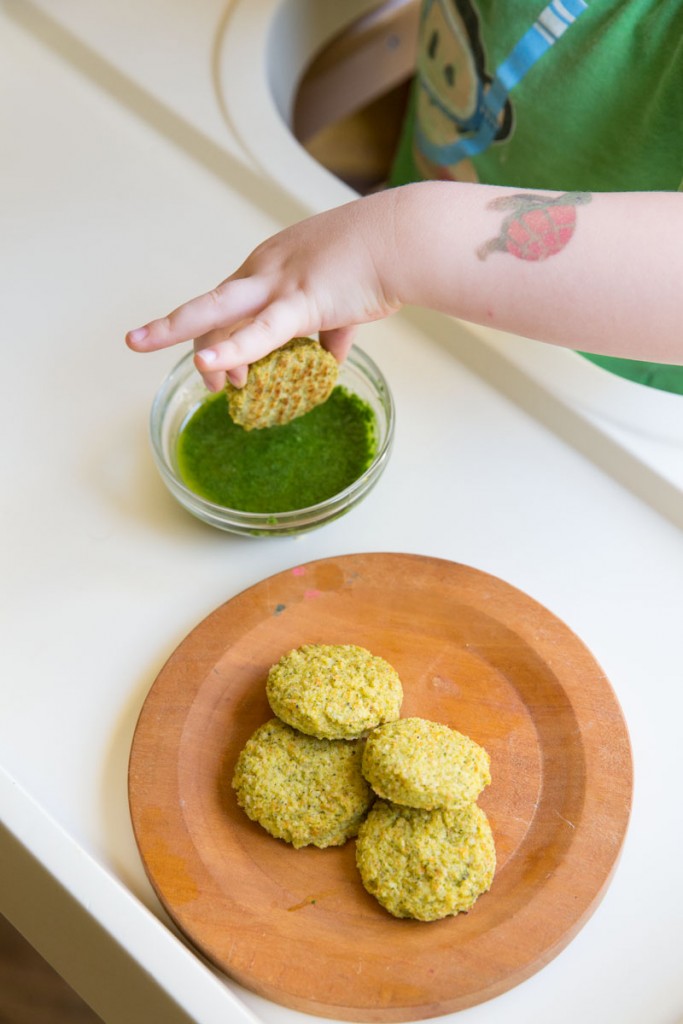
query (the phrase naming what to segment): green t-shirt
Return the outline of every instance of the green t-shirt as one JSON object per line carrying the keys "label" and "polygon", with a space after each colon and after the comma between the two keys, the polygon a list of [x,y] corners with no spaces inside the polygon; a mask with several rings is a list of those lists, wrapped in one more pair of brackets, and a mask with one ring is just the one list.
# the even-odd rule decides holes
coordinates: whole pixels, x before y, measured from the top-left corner
{"label": "green t-shirt", "polygon": [[[588,0],[588,7],[527,67],[509,91],[495,123],[495,136],[481,152],[450,160],[455,142],[476,136],[473,116],[500,68],[546,7],[545,0],[423,0],[416,73],[407,118],[392,174],[391,185],[429,178],[442,178],[557,191],[676,191],[683,185],[683,4],[678,0]],[[619,375],[658,388],[683,394],[683,367],[589,355],[589,359]],[[562,0],[551,5],[563,14]]]}

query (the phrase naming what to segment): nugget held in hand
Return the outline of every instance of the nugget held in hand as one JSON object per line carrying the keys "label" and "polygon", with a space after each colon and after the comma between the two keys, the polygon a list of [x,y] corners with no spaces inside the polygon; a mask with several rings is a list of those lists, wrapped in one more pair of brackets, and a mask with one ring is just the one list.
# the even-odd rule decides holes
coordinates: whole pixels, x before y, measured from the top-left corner
{"label": "nugget held in hand", "polygon": [[403,688],[397,672],[386,660],[357,645],[308,644],[288,652],[269,671],[266,686],[267,697],[272,710],[279,718],[303,732],[320,738],[337,739],[352,739],[381,724],[398,718],[403,698]]}
{"label": "nugget held in hand", "polygon": [[231,419],[246,430],[259,429],[283,425],[300,416],[327,400],[336,384],[338,376],[338,364],[333,355],[322,348],[319,342],[311,338],[297,337],[249,366],[247,381],[243,388],[236,388],[229,380],[225,387]]}
{"label": "nugget held in hand", "polygon": [[246,743],[237,760],[232,782],[239,803],[249,817],[258,823],[273,836],[285,840],[296,848],[311,845],[321,848],[341,845],[355,835],[375,797],[361,773],[362,741],[339,741],[321,740],[301,733],[277,719],[272,719],[259,727]]}
{"label": "nugget held in hand", "polygon": [[360,829],[356,849],[357,866],[364,886],[390,914],[396,917],[432,921],[469,910],[481,894],[490,888],[495,873],[496,859],[493,836],[485,813],[475,804],[456,810],[439,809],[431,811],[400,806],[377,799]]}
{"label": "nugget held in hand", "polygon": [[428,809],[461,807],[474,801],[491,781],[489,756],[486,750],[470,738],[442,723],[415,717],[400,719],[381,726],[369,735],[363,757],[363,772],[376,793],[383,798],[405,806]]}

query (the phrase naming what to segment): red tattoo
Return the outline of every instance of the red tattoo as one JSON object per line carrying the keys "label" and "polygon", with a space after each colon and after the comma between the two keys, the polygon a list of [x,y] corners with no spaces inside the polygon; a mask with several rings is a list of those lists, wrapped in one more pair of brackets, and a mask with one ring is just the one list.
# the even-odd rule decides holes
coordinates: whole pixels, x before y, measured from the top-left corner
{"label": "red tattoo", "polygon": [[573,235],[576,224],[576,207],[591,202],[591,193],[581,192],[568,192],[558,197],[552,197],[526,193],[500,197],[488,204],[488,208],[511,211],[503,222],[499,236],[487,242],[477,250],[477,255],[483,260],[494,251],[507,252],[520,259],[532,261],[541,261],[561,251]]}

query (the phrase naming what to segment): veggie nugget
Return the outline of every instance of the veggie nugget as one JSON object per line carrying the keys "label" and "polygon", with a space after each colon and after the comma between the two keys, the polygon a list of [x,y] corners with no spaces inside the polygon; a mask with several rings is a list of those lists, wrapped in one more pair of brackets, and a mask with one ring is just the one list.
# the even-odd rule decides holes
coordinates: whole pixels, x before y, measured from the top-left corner
{"label": "veggie nugget", "polygon": [[395,917],[432,921],[469,909],[480,895],[491,887],[496,865],[494,841],[486,815],[475,803],[458,810],[426,810],[403,807],[378,799],[361,827],[356,845],[357,865],[365,888]]}
{"label": "veggie nugget", "polygon": [[466,736],[444,724],[415,717],[401,719],[381,726],[369,735],[363,757],[363,773],[377,794],[398,804],[427,809],[460,807],[474,801],[491,781],[489,756],[485,749]]}
{"label": "veggie nugget", "polygon": [[337,382],[338,364],[335,358],[314,339],[298,337],[249,366],[247,382],[242,388],[236,388],[228,380],[226,387],[229,413],[233,421],[247,430],[283,425],[304,414],[328,398]]}
{"label": "veggie nugget", "polygon": [[231,783],[238,801],[248,816],[272,835],[297,847],[312,845],[322,848],[341,845],[349,838],[356,835],[360,824],[375,796],[361,774],[362,741],[353,742],[321,740],[301,733],[275,718],[265,723],[254,732],[239,755]]}
{"label": "veggie nugget", "polygon": [[382,723],[398,718],[403,697],[403,689],[397,672],[388,662],[359,646],[310,644],[291,651],[270,668],[266,685],[267,696],[273,712],[284,721],[303,732],[319,738],[350,739],[358,736]]}

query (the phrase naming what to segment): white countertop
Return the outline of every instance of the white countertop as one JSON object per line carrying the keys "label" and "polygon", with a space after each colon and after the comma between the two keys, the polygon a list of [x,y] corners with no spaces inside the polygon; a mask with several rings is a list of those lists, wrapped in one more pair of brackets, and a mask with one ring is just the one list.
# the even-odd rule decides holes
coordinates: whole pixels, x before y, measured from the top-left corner
{"label": "white countertop", "polygon": [[[166,658],[193,626],[223,601],[266,576],[311,559],[355,551],[407,551],[447,558],[493,573],[530,594],[565,621],[590,647],[617,691],[631,732],[636,775],[632,823],[615,879],[596,913],[569,946],[541,972],[503,996],[457,1015],[459,1022],[673,1024],[683,1016],[683,890],[676,867],[683,831],[678,782],[683,773],[680,625],[683,610],[682,443],[664,427],[650,434],[578,404],[528,369],[530,342],[517,360],[499,354],[504,339],[485,339],[441,318],[400,316],[362,330],[360,341],[388,376],[398,408],[397,442],[389,469],[367,500],[346,518],[298,539],[243,539],[211,530],[176,506],[156,475],[147,440],[147,414],[155,389],[180,352],[138,357],[123,347],[123,332],[223,278],[263,238],[303,210],[302,198],[270,181],[221,114],[211,70],[227,4],[205,0],[200,11],[179,1],[140,4],[63,0],[59,33],[29,6],[7,0],[0,5],[2,102],[1,280],[6,372],[2,376],[3,456],[2,670],[0,729],[0,907],[108,1023],[241,1020],[302,1023],[308,1018],[245,992],[207,966],[176,934],[144,877],[126,808],[126,772],[132,732],[145,695]],[[252,4],[264,19],[275,3]]]}

